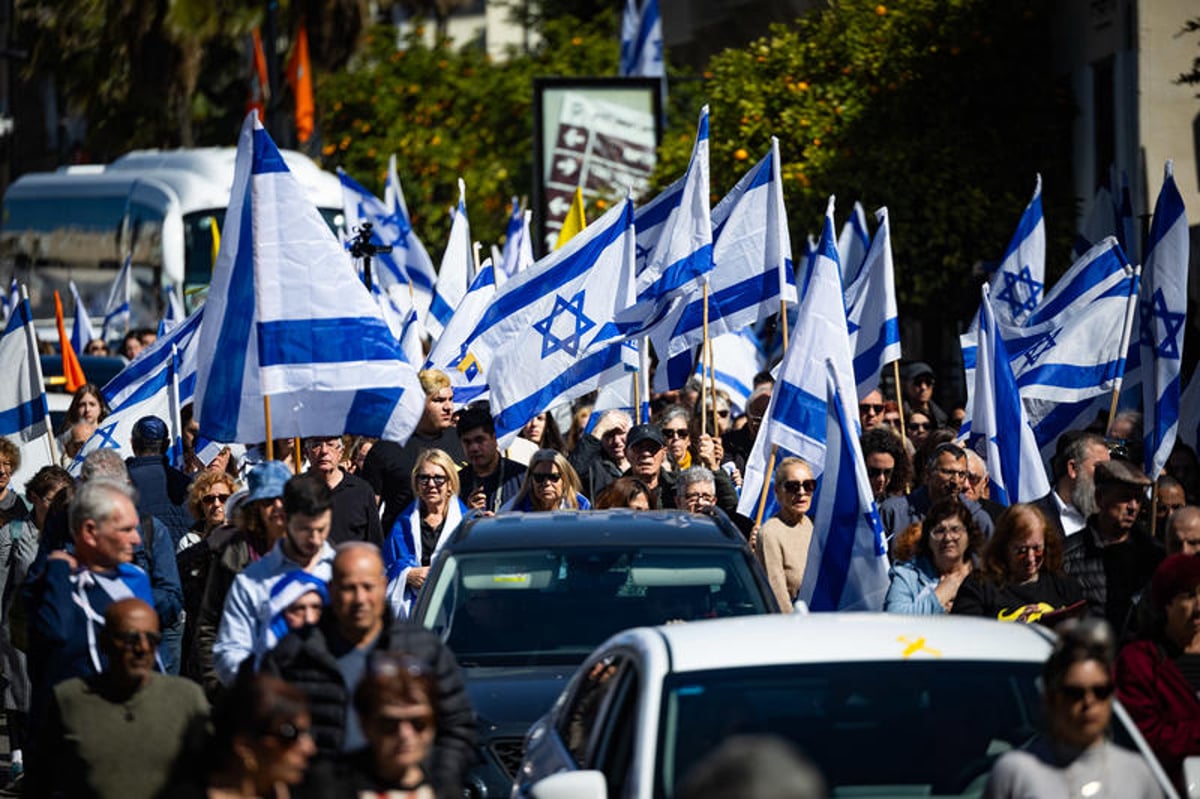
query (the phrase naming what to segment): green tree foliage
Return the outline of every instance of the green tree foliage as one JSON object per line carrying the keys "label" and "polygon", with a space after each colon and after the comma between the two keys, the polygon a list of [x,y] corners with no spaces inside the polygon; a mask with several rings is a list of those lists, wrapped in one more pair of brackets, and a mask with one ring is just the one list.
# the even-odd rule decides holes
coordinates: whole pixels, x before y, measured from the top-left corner
{"label": "green tree foliage", "polygon": [[325,168],[340,167],[382,197],[388,156],[396,153],[399,174],[415,228],[438,261],[449,230],[448,210],[457,200],[457,178],[462,177],[467,185],[467,207],[474,239],[487,243],[502,241],[510,196],[529,195],[532,169],[532,83],[534,76],[614,74],[618,44],[613,34],[615,19],[609,14],[584,23],[569,17],[548,22],[543,28],[541,44],[530,54],[514,52],[504,63],[493,62],[481,48],[471,46],[456,48],[443,41],[431,47],[417,30],[397,49],[394,30],[382,27],[369,32],[364,49],[342,73],[317,75],[317,102],[325,144],[322,152]]}
{"label": "green tree foliage", "polygon": [[[722,194],[769,148],[770,135],[780,138],[782,173],[795,248],[808,232],[819,233],[827,197],[836,194],[839,225],[857,199],[869,214],[880,205],[889,207],[896,261],[897,291],[907,313],[963,319],[978,304],[978,263],[999,260],[1034,187],[1035,173],[1043,174],[1045,215],[1049,235],[1047,272],[1056,274],[1066,268],[1074,211],[1067,146],[1072,109],[1066,93],[1051,80],[1045,56],[1051,47],[1044,3],[1028,0],[1000,4],[987,0],[899,0],[888,5],[832,0],[792,26],[774,26],[770,35],[743,49],[726,51],[713,58],[704,88],[711,106],[711,168],[713,193]],[[698,107],[682,109],[672,104],[671,130],[661,148],[658,181],[663,186],[683,172],[689,155]]]}

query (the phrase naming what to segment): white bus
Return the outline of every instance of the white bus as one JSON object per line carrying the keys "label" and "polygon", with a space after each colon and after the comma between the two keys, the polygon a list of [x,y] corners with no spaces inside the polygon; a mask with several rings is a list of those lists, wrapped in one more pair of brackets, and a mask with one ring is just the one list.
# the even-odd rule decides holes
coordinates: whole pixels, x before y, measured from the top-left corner
{"label": "white bus", "polygon": [[[164,287],[178,286],[190,309],[210,280],[217,238],[231,194],[236,148],[198,148],[194,149],[133,151],[106,165],[67,166],[53,172],[25,174],[11,184],[3,198],[3,216],[0,222],[0,279],[6,291],[12,276],[28,284],[35,318],[53,318],[53,290],[59,289],[67,316],[73,313],[66,285],[73,279],[93,318],[103,310],[109,287],[132,242],[132,326],[153,326],[162,315]],[[282,153],[291,170],[333,230],[342,225],[342,194],[339,180],[300,152],[286,150]]]}

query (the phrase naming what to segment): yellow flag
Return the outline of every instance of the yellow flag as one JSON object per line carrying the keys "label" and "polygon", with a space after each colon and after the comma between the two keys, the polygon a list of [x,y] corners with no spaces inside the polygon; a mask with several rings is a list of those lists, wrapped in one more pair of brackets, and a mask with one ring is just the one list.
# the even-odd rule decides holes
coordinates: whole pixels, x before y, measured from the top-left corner
{"label": "yellow flag", "polygon": [[566,244],[571,238],[585,229],[586,221],[584,214],[584,203],[581,187],[576,187],[571,205],[564,220],[554,248],[556,250]]}

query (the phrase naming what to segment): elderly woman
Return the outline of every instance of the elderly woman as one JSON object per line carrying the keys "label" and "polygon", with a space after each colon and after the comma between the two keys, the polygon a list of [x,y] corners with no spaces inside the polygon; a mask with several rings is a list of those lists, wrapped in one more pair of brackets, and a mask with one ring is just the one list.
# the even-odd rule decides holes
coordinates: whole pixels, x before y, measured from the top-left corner
{"label": "elderly woman", "polygon": [[412,488],[415,498],[397,518],[384,543],[383,556],[388,579],[389,602],[397,618],[406,618],[425,581],[433,558],[445,540],[472,511],[459,497],[460,487],[457,468],[449,455],[441,449],[429,449],[418,454],[412,473]]}
{"label": "elderly woman", "polygon": [[810,509],[816,482],[807,463],[799,458],[789,457],[782,460],[775,469],[774,488],[779,507],[778,512],[763,524],[755,539],[755,555],[764,568],[770,585],[782,612],[789,612],[797,596],[803,578],[813,531],[813,524],[806,514]]}
{"label": "elderly woman", "polygon": [[501,511],[546,511],[560,509],[591,509],[590,501],[580,492],[580,479],[564,455],[554,450],[542,449],[536,452],[530,461],[530,465],[518,493],[502,507]]}
{"label": "elderly woman", "polygon": [[1195,666],[1200,660],[1200,556],[1175,554],[1165,559],[1157,568],[1151,580],[1149,596],[1157,617],[1148,636],[1124,646],[1117,659],[1115,673],[1118,696],[1160,762],[1185,796],[1181,767],[1185,758],[1200,755],[1200,672]]}
{"label": "elderly woman", "polygon": [[982,794],[990,799],[1016,799],[1020,797],[1128,797],[1132,799],[1147,799],[1163,795],[1145,761],[1139,754],[1125,750],[1108,740],[1107,733],[1113,710],[1113,635],[1104,621],[1090,619],[1064,626],[1060,639],[1042,670],[1043,714],[1046,730],[1026,745],[1002,754],[995,764]]}
{"label": "elderly woman", "polygon": [[659,417],[659,424],[666,445],[668,462],[672,470],[683,470],[693,465],[691,451],[691,412],[679,405],[673,405],[666,408]]}
{"label": "elderly woman", "polygon": [[1049,532],[1048,522],[1039,508],[1033,505],[1017,503],[1009,507],[1001,514],[992,537],[985,548],[979,568],[970,574],[959,589],[951,612],[964,615],[979,615],[1006,621],[1034,622],[1045,614],[1083,601],[1081,586],[1074,577],[1065,573],[1062,567],[1063,544],[1057,532]]}
{"label": "elderly woman", "polygon": [[950,612],[963,582],[973,569],[975,555],[982,545],[982,538],[969,510],[956,495],[933,504],[924,520],[915,559],[893,565],[890,576],[891,582],[884,603],[884,611],[917,615],[934,615]]}

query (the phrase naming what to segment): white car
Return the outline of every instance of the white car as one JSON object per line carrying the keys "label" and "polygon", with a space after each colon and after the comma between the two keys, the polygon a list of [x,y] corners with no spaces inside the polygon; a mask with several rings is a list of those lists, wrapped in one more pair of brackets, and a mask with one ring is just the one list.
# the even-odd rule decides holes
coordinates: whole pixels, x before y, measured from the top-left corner
{"label": "white car", "polygon": [[[995,758],[1022,745],[1038,732],[1041,723],[1040,672],[1052,648],[1052,635],[1042,627],[963,617],[799,613],[788,615],[723,619],[625,631],[606,641],[578,670],[549,713],[531,727],[512,796],[545,799],[669,799],[689,768],[731,734],[770,733],[790,739],[818,766],[833,796],[875,797],[896,796],[980,797]],[[1177,795],[1123,708],[1114,702],[1113,738],[1117,744],[1142,753],[1168,797]]]}

